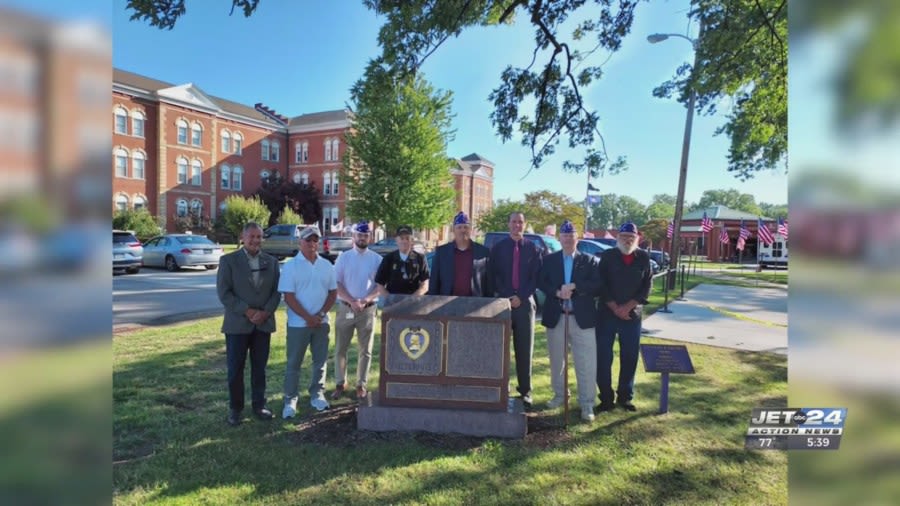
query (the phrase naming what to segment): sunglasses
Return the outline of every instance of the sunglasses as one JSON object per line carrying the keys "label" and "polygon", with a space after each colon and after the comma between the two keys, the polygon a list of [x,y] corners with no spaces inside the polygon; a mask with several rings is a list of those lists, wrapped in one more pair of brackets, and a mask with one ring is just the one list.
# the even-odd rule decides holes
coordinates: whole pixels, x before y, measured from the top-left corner
{"label": "sunglasses", "polygon": [[320,239],[317,237],[311,237],[303,239],[306,242],[319,242]]}

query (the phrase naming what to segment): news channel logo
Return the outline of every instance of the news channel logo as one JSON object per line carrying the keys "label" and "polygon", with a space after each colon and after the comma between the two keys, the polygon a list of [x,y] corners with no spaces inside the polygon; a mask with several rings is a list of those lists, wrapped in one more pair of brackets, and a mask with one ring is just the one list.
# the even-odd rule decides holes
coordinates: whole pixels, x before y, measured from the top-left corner
{"label": "news channel logo", "polygon": [[817,408],[754,408],[751,413],[750,422],[746,436],[745,447],[749,449],[838,449],[847,416],[847,408]]}

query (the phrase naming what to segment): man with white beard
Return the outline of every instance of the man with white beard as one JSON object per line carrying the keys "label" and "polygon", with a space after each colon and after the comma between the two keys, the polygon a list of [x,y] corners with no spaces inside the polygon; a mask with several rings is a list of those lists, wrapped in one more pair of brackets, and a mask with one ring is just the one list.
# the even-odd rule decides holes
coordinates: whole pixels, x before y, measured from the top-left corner
{"label": "man with white beard", "polygon": [[[637,367],[641,325],[642,305],[647,303],[651,287],[652,277],[649,254],[645,251],[637,248],[638,230],[635,224],[629,222],[620,226],[617,238],[617,248],[608,249],[602,253],[599,267],[601,284],[598,308],[598,323],[596,327],[597,351],[597,381],[600,403],[595,410],[599,412],[612,411],[616,405],[630,411],[637,411],[632,402],[635,372]],[[620,352],[620,368],[615,403],[611,374],[613,358],[613,345],[617,334],[619,338]]]}

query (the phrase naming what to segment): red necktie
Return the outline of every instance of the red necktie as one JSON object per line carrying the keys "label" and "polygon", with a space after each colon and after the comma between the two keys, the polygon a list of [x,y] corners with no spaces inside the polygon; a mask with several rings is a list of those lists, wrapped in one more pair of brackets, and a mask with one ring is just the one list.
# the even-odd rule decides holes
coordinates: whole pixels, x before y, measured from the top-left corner
{"label": "red necktie", "polygon": [[520,253],[519,243],[517,240],[514,247],[512,266],[512,289],[517,292],[519,288],[519,275]]}

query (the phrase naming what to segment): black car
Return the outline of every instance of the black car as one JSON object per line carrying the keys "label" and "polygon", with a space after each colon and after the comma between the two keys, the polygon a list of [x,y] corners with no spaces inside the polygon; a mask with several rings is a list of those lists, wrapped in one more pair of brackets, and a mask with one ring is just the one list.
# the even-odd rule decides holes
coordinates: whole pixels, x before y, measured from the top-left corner
{"label": "black car", "polygon": [[663,251],[659,250],[649,250],[649,254],[652,260],[653,260],[658,264],[661,269],[667,269],[670,264],[670,258],[669,254]]}

